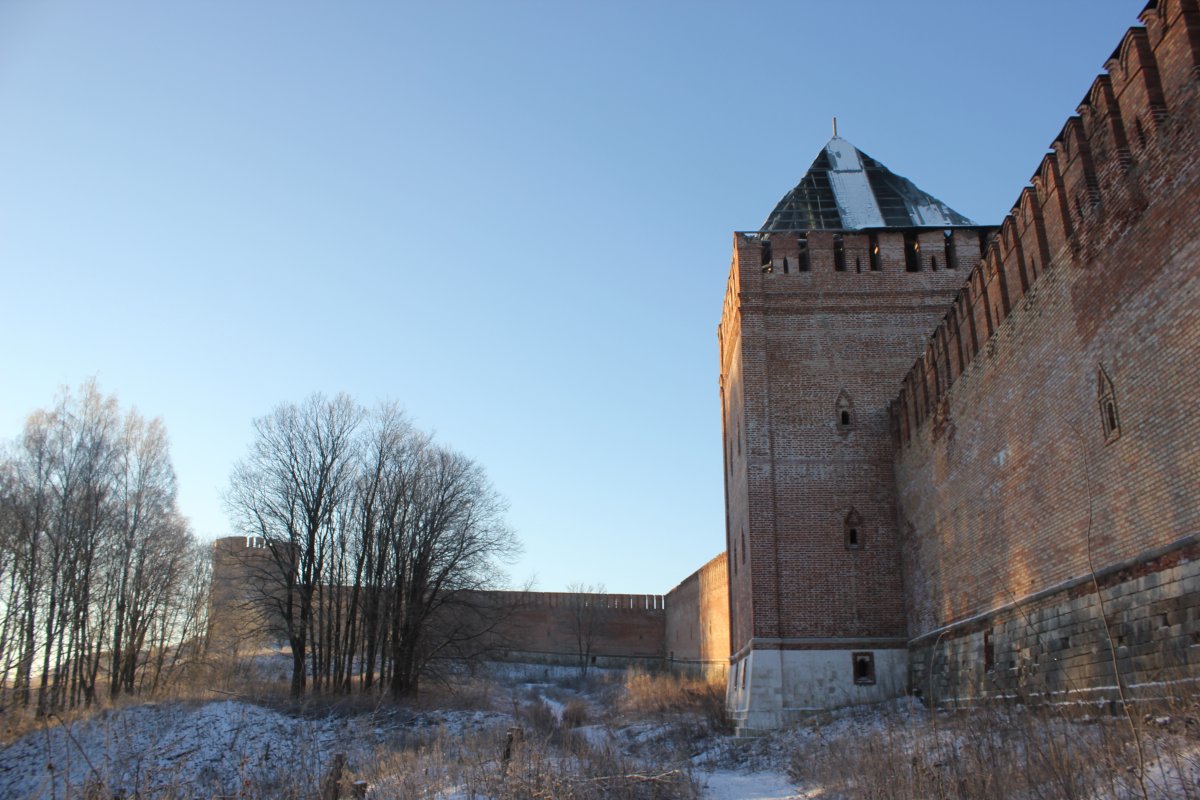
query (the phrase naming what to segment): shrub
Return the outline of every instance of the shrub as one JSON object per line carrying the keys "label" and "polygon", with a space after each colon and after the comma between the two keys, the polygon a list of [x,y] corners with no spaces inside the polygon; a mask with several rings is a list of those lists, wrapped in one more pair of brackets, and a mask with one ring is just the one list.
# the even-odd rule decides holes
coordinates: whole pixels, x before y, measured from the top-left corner
{"label": "shrub", "polygon": [[570,728],[580,727],[586,723],[588,719],[588,706],[583,700],[572,700],[566,704],[562,716],[562,722],[563,726]]}
{"label": "shrub", "polygon": [[1137,747],[1123,719],[1106,715],[1088,716],[1069,706],[996,705],[932,714],[926,721],[879,713],[862,729],[832,739],[829,726],[814,724],[812,737],[792,754],[790,777],[821,786],[829,796],[897,800],[926,800],[967,797],[989,800],[1012,798],[1110,798],[1161,797],[1199,798],[1200,748],[1183,736],[1172,734],[1167,724],[1157,731],[1142,730],[1146,753],[1144,774],[1139,781]]}
{"label": "shrub", "polygon": [[725,730],[729,728],[729,719],[726,711],[724,685],[720,682],[670,673],[649,673],[630,669],[626,676],[619,706],[623,712],[636,715],[648,715],[689,712],[702,714],[714,730]]}

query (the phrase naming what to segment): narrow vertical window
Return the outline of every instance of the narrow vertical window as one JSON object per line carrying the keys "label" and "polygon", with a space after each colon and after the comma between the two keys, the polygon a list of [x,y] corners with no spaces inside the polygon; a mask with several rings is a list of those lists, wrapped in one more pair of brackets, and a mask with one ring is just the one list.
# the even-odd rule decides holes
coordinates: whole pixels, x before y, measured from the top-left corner
{"label": "narrow vertical window", "polygon": [[869,262],[869,267],[870,271],[879,271],[882,269],[881,264],[881,259],[880,248],[877,234],[870,234],[868,246]]}
{"label": "narrow vertical window", "polygon": [[1102,366],[1099,366],[1097,376],[1097,394],[1105,443],[1108,444],[1120,438],[1121,432],[1115,390],[1111,380]]}
{"label": "narrow vertical window", "polygon": [[992,672],[995,664],[995,647],[992,633],[990,630],[984,632],[984,640],[983,644],[984,652],[984,667],[986,672]]}
{"label": "narrow vertical window", "polygon": [[853,652],[852,658],[854,683],[860,685],[872,685],[876,683],[875,673],[874,654],[871,652]]}
{"label": "narrow vertical window", "polygon": [[797,242],[798,248],[798,271],[802,272],[806,272],[810,270],[810,263],[808,245],[806,237],[800,237]]}
{"label": "narrow vertical window", "polygon": [[863,549],[863,522],[862,518],[854,508],[851,508],[843,521],[843,528],[844,542],[846,549],[854,550]]}
{"label": "narrow vertical window", "polygon": [[906,271],[911,272],[917,272],[921,271],[920,257],[920,244],[916,233],[904,233],[904,247]]}
{"label": "narrow vertical window", "polygon": [[947,269],[957,269],[958,264],[955,246],[955,238],[953,229],[944,230],[944,260]]}
{"label": "narrow vertical window", "polygon": [[843,390],[839,394],[835,402],[835,421],[838,433],[843,436],[849,434],[855,425],[855,413],[853,403],[848,393]]}
{"label": "narrow vertical window", "polygon": [[769,274],[773,272],[772,252],[771,243],[768,241],[763,241],[761,249],[761,259],[762,273]]}
{"label": "narrow vertical window", "polygon": [[844,239],[841,234],[835,234],[833,241],[834,267],[835,271],[842,272],[846,271],[846,259],[845,254]]}

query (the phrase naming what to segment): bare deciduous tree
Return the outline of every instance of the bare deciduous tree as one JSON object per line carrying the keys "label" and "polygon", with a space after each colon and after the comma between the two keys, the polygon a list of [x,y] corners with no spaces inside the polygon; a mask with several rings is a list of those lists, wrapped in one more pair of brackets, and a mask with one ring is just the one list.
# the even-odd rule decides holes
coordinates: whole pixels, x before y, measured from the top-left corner
{"label": "bare deciduous tree", "polygon": [[255,421],[255,436],[249,457],[235,467],[228,503],[236,525],[250,535],[262,537],[270,550],[275,570],[265,577],[264,596],[276,604],[292,653],[293,663],[291,693],[294,698],[303,695],[306,681],[305,661],[314,610],[314,600],[324,575],[336,510],[350,492],[356,462],[355,433],[364,415],[360,407],[344,394],[329,400],[317,393],[300,404],[281,404],[269,415]]}
{"label": "bare deciduous tree", "polygon": [[393,526],[394,582],[391,588],[393,600],[392,668],[391,693],[397,697],[416,693],[422,671],[433,659],[472,638],[478,627],[472,620],[481,610],[470,605],[470,594],[489,585],[496,559],[508,557],[515,549],[515,539],[503,520],[506,506],[487,481],[481,468],[465,456],[425,442],[414,453],[413,465],[416,471],[404,496],[398,498],[406,524]]}
{"label": "bare deciduous tree", "polygon": [[498,578],[497,565],[516,552],[515,538],[503,519],[506,507],[477,464],[414,430],[397,408],[388,405],[369,415],[344,395],[329,401],[316,394],[300,406],[285,405],[256,423],[257,436],[249,458],[235,469],[227,500],[236,525],[245,534],[263,538],[272,555],[259,594],[273,605],[293,652],[292,695],[305,692],[307,672],[318,689],[349,691],[356,673],[365,691],[382,682],[395,697],[416,693],[422,676],[441,659],[460,658],[476,650],[501,610],[480,602],[477,592]]}
{"label": "bare deciduous tree", "polygon": [[32,689],[37,685],[36,706],[40,713],[94,701],[103,666],[107,668],[110,694],[140,689],[152,647],[173,648],[180,642],[169,612],[189,576],[183,566],[196,545],[177,509],[175,478],[170,462],[165,430],[159,420],[147,422],[134,411],[122,415],[115,397],[103,395],[92,381],[74,393],[64,390],[53,407],[31,413],[21,439],[7,448],[0,459],[0,588],[0,681],[14,705],[33,704]]}
{"label": "bare deciduous tree", "polygon": [[579,581],[568,585],[567,590],[570,595],[570,605],[571,617],[577,648],[578,661],[581,677],[586,679],[593,655],[592,651],[600,629],[606,609],[602,602],[606,589],[604,584],[586,584]]}

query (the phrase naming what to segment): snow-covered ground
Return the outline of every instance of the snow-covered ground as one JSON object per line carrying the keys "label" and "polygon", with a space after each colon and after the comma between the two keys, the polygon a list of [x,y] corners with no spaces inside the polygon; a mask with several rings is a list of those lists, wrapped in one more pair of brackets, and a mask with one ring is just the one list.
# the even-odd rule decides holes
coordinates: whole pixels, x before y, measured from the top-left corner
{"label": "snow-covered ground", "polygon": [[[223,697],[209,701],[150,703],[105,711],[69,724],[57,719],[0,748],[0,799],[87,797],[89,789],[103,789],[103,797],[180,798],[314,796],[336,753],[345,755],[348,777],[368,776],[371,799],[409,797],[416,784],[423,796],[443,800],[488,800],[479,787],[508,767],[501,754],[510,731],[519,727],[528,741],[548,750],[543,765],[558,759],[572,768],[596,753],[596,763],[615,764],[631,773],[673,773],[678,797],[718,800],[810,800],[855,795],[826,781],[838,758],[918,763],[941,769],[945,763],[970,758],[983,729],[966,716],[934,723],[926,709],[906,700],[830,714],[768,737],[742,740],[713,730],[698,712],[637,714],[621,708],[621,675],[600,673],[585,683],[570,669],[503,665],[475,683],[480,709],[370,707],[312,709]],[[1200,724],[1188,716],[1147,716],[1146,789],[1151,798],[1200,797]],[[1082,716],[1036,730],[1036,741],[1104,741],[1112,732],[1121,733],[1120,721]],[[1110,800],[1141,796],[1125,768],[1119,778],[1084,796]],[[1019,738],[1001,741],[1004,748],[1030,746]]]}
{"label": "snow-covered ground", "polygon": [[82,795],[88,786],[105,786],[117,794],[150,796],[170,793],[189,786],[221,794],[236,794],[246,780],[265,785],[278,765],[287,764],[290,771],[319,776],[323,756],[339,738],[348,739],[339,722],[298,719],[244,702],[224,700],[194,706],[176,703],[151,704],[102,713],[82,723],[55,725],[23,737],[0,752],[0,794],[14,798],[55,798]]}
{"label": "snow-covered ground", "polygon": [[465,731],[510,725],[510,716],[491,712],[446,711],[417,714],[362,714],[311,719],[278,711],[240,700],[218,700],[206,703],[153,703],[101,713],[81,723],[52,725],[25,736],[0,750],[0,798],[62,798],[83,795],[89,786],[105,786],[112,796],[195,796],[233,795],[248,790],[251,796],[270,796],[273,786],[318,785],[334,753],[345,753],[351,762],[371,758],[376,749],[419,731],[443,731],[452,737]]}
{"label": "snow-covered ground", "polygon": [[714,800],[789,800],[809,797],[809,793],[799,793],[794,783],[784,774],[772,771],[741,772],[730,770],[717,770],[700,777],[705,799]]}

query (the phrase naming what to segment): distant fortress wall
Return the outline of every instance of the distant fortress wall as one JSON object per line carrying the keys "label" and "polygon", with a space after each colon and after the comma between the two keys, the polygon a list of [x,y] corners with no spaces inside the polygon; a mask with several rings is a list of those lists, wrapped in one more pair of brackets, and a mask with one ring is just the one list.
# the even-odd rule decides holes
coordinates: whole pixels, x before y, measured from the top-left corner
{"label": "distant fortress wall", "polygon": [[[492,634],[495,658],[518,662],[577,665],[583,660],[597,667],[641,666],[652,670],[672,666],[696,674],[723,675],[728,661],[728,585],[725,572],[725,555],[720,554],[666,595],[496,591],[474,592],[479,605],[497,609],[499,622]],[[213,571],[210,611],[210,646],[233,654],[251,644],[279,637],[278,605],[264,599],[263,576],[271,567],[270,553],[260,538],[226,537],[212,543]]]}
{"label": "distant fortress wall", "polygon": [[270,574],[272,559],[264,541],[257,537],[231,536],[212,541],[212,579],[209,607],[209,650],[228,655],[236,655],[247,648],[276,637],[280,632],[278,623],[279,611],[263,595],[264,576]]}
{"label": "distant fortress wall", "polygon": [[666,659],[671,668],[691,674],[724,680],[729,666],[730,641],[729,618],[729,589],[726,553],[721,553],[685,579],[666,595]]}
{"label": "distant fortress wall", "polygon": [[667,612],[663,595],[602,594],[498,591],[478,593],[488,602],[506,609],[503,621],[495,633],[502,649],[498,655],[505,660],[525,662],[576,665],[583,659],[595,666],[643,666],[657,668],[663,663]]}

